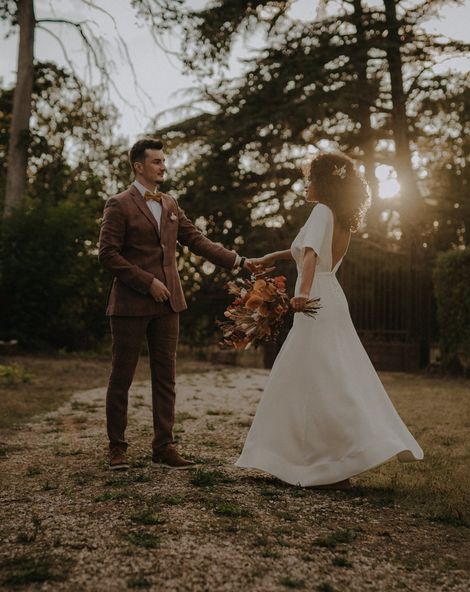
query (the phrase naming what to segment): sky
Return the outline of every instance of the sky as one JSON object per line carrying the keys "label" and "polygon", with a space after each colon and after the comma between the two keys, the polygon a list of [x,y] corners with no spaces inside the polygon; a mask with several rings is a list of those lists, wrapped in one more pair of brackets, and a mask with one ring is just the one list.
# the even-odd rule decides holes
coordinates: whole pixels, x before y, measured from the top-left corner
{"label": "sky", "polygon": [[[187,90],[194,86],[195,82],[190,76],[184,74],[177,58],[169,53],[178,49],[179,44],[177,34],[168,35],[161,40],[161,47],[157,46],[146,24],[137,17],[128,0],[95,0],[95,4],[112,13],[115,22],[108,16],[87,6],[86,0],[35,0],[36,18],[65,18],[78,21],[95,20],[94,32],[102,38],[111,61],[110,74],[116,89],[110,89],[110,98],[120,112],[116,135],[122,135],[132,142],[145,131],[149,121],[154,115],[188,102]],[[463,6],[442,8],[439,20],[433,19],[428,22],[427,29],[470,43],[470,0],[466,0]],[[86,81],[93,83],[98,81],[96,74],[87,69],[85,53],[77,33],[65,25],[48,25],[63,42],[78,74]],[[11,86],[15,81],[18,36],[1,23],[0,28],[0,85]],[[37,60],[55,62],[62,66],[67,66],[60,44],[48,33],[38,30],[35,41],[35,55]],[[295,0],[292,10],[293,16],[308,20],[315,18],[319,0]],[[256,39],[251,39],[247,42],[242,40],[238,42],[230,70],[231,74],[239,73],[242,67],[239,59],[247,56],[256,45]],[[117,40],[116,29],[125,41],[138,84],[136,85],[132,70],[122,53],[122,47]],[[470,73],[470,59],[459,58],[450,64]],[[191,0],[191,4],[196,10],[208,4],[208,0]],[[169,114],[162,120],[167,123],[178,118],[176,114]],[[449,67],[448,61],[443,68]]]}

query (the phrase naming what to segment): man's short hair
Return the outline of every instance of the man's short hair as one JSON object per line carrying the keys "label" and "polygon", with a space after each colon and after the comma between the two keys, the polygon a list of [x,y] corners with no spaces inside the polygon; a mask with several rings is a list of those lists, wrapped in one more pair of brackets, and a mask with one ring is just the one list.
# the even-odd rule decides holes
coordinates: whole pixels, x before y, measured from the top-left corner
{"label": "man's short hair", "polygon": [[163,147],[163,143],[159,140],[154,138],[146,137],[139,140],[133,145],[129,151],[129,159],[132,171],[134,173],[134,166],[135,162],[144,162],[145,158],[145,151],[148,149],[157,150],[161,150]]}

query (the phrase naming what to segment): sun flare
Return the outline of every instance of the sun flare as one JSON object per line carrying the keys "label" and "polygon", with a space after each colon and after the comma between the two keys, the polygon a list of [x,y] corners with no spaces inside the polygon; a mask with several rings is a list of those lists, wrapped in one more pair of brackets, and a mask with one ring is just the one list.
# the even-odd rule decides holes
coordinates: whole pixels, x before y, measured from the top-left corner
{"label": "sun flare", "polygon": [[387,199],[395,197],[400,193],[400,185],[396,178],[396,174],[392,166],[384,165],[378,165],[375,170],[375,174],[378,181],[378,189],[379,197],[383,199]]}

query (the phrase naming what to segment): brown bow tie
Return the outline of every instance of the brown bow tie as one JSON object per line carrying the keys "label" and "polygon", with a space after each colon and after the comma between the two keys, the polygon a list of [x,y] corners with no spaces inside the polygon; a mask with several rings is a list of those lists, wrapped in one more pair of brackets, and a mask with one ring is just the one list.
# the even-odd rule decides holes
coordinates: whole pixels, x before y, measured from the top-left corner
{"label": "brown bow tie", "polygon": [[144,195],[144,199],[147,201],[153,200],[159,202],[161,202],[162,197],[162,193],[160,192],[155,192],[155,193],[148,191],[146,191]]}

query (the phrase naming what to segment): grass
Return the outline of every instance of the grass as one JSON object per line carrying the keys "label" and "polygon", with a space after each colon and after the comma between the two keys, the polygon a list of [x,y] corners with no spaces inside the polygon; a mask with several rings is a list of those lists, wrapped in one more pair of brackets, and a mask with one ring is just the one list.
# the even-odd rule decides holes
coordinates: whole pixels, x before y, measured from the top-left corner
{"label": "grass", "polygon": [[104,482],[104,486],[109,487],[123,487],[131,485],[137,483],[144,483],[149,482],[152,480],[150,476],[143,473],[139,473],[129,472],[129,473],[114,476],[108,479]]}
{"label": "grass", "polygon": [[160,538],[158,535],[150,533],[143,531],[137,532],[129,532],[122,535],[124,539],[133,544],[137,546],[142,547],[148,549],[156,549],[160,547]]}
{"label": "grass", "polygon": [[434,521],[456,526],[470,527],[470,472],[468,468],[470,461],[470,440],[467,435],[470,425],[470,382],[463,379],[436,377],[415,374],[387,373],[381,376],[385,386],[401,416],[423,449],[425,456],[423,461],[409,464],[392,462],[365,473],[356,482],[358,486],[352,495],[360,494],[381,505],[397,505]]}
{"label": "grass", "polygon": [[186,499],[184,495],[170,495],[165,497],[163,501],[167,504],[171,506],[177,506],[182,505],[184,504]]}
{"label": "grass", "polygon": [[[399,413],[424,450],[425,458],[420,463],[401,464],[394,461],[360,475],[355,481],[356,487],[351,496],[363,496],[379,506],[398,506],[434,522],[454,526],[470,526],[470,474],[468,467],[470,460],[470,441],[468,434],[470,423],[470,392],[468,380],[445,377],[428,376],[424,374],[382,373],[381,378]],[[2,360],[5,365],[18,364],[30,376],[30,382],[1,387],[0,401],[0,441],[7,441],[2,437],[2,429],[8,430],[37,414],[53,410],[69,398],[70,394],[78,390],[105,386],[109,375],[110,361],[108,355],[77,355],[54,356],[17,356]],[[209,488],[226,482],[218,472],[197,472],[191,483],[196,486]],[[305,495],[304,490],[296,488],[280,489],[269,480],[260,495],[273,501],[284,492],[300,497]],[[208,364],[186,360],[178,360],[178,373],[211,369]],[[135,383],[149,380],[148,361],[143,355],[137,368]],[[95,406],[74,401],[74,412],[89,413],[95,411]],[[201,434],[201,445],[207,448],[218,446],[217,441]],[[223,414],[214,406],[206,416],[207,420]],[[30,478],[39,474],[40,469],[29,467],[27,474]],[[14,450],[1,445],[0,455],[6,456]],[[178,418],[181,422],[192,419],[192,415],[183,412]],[[215,425],[209,421],[206,426],[209,431],[215,430]],[[66,456],[73,456],[77,451],[57,453]],[[61,426],[56,422],[51,422],[51,428]]]}
{"label": "grass", "polygon": [[[69,399],[74,392],[96,388],[105,386],[109,377],[111,356],[91,352],[85,353],[54,355],[20,355],[9,357],[3,356],[4,365],[21,367],[21,376],[27,376],[27,382],[19,381],[7,381],[1,386],[0,407],[0,436],[2,429],[8,429],[27,421],[38,414],[53,411]],[[209,370],[208,365],[184,357],[178,360],[178,373],[199,372]],[[135,375],[134,383],[151,380],[146,356],[141,356]],[[74,402],[75,409],[91,413],[99,408],[91,405]]]}
{"label": "grass", "polygon": [[295,579],[287,576],[282,578],[281,578],[279,583],[285,587],[291,589],[304,589],[305,587],[305,581],[300,579]]}
{"label": "grass", "polygon": [[152,583],[150,581],[143,577],[138,577],[134,578],[130,578],[127,582],[127,587],[131,589],[146,589],[152,587]]}
{"label": "grass", "polygon": [[357,536],[357,530],[353,529],[346,529],[334,532],[330,534],[325,537],[321,537],[314,540],[313,544],[320,547],[332,549],[338,545],[352,542]]}
{"label": "grass", "polygon": [[25,555],[6,560],[0,564],[7,574],[2,583],[9,586],[25,586],[29,584],[42,583],[50,581],[59,581],[64,580],[70,563],[68,559],[61,558],[60,562],[56,556],[54,559],[46,554],[37,556],[33,555]]}
{"label": "grass", "polygon": [[233,414],[233,412],[232,411],[224,410],[220,410],[210,409],[212,410],[207,410],[206,414],[212,416],[228,416]]}
{"label": "grass", "polygon": [[74,484],[78,486],[83,486],[89,484],[89,483],[94,481],[95,477],[91,474],[82,472],[79,472],[72,475],[72,479]]}
{"label": "grass", "polygon": [[41,521],[36,515],[32,515],[32,522],[33,530],[28,532],[23,531],[17,534],[16,542],[20,544],[29,544],[35,541],[39,532],[41,528]]}
{"label": "grass", "polygon": [[21,366],[16,364],[10,365],[0,365],[0,388],[7,387],[16,387],[21,384],[28,383],[31,379],[31,377],[27,371]]}
{"label": "grass", "polygon": [[352,567],[352,564],[345,556],[339,555],[332,558],[332,564],[336,567],[345,567],[347,568]]}
{"label": "grass", "polygon": [[[351,493],[318,492],[285,484],[272,477],[233,471],[227,467],[239,444],[235,415],[223,431],[220,427],[225,417],[207,417],[202,406],[186,407],[199,417],[194,424],[188,413],[179,417],[192,435],[183,441],[189,455],[206,454],[203,466],[188,473],[148,471],[148,457],[139,447],[149,444],[151,414],[148,410],[148,425],[133,424],[133,469],[125,473],[105,472],[101,456],[87,453],[99,440],[68,439],[48,437],[49,446],[40,462],[28,451],[2,445],[5,464],[18,460],[18,481],[23,482],[29,508],[39,499],[38,510],[42,523],[11,516],[8,533],[12,549],[8,554],[22,556],[23,563],[1,567],[0,585],[29,589],[73,587],[78,572],[74,569],[65,585],[54,583],[65,573],[59,553],[65,552],[80,561],[83,548],[95,549],[89,556],[99,572],[103,546],[92,547],[84,537],[73,543],[65,523],[49,532],[49,500],[53,508],[69,493],[72,501],[85,500],[77,509],[84,525],[90,524],[93,538],[102,536],[102,524],[115,524],[107,550],[114,549],[115,561],[122,559],[122,589],[155,589],[166,578],[158,570],[169,545],[176,548],[189,537],[195,554],[205,554],[208,540],[224,559],[231,559],[236,582],[245,589],[263,586],[265,574],[274,588],[326,592],[344,590],[350,577],[370,578],[361,572],[361,557],[372,558],[377,566],[393,566],[404,589],[404,571],[424,577],[423,586],[433,589],[433,577],[463,578],[465,546],[470,532],[466,528],[429,527],[427,519],[451,525],[462,523],[454,508],[463,511],[465,500],[448,495],[449,507],[442,506],[444,496],[458,486],[448,470],[466,461],[464,428],[469,426],[461,381],[436,379],[422,376],[386,374],[387,387],[402,417],[425,449],[426,461],[403,466],[393,461],[354,480],[359,488]],[[75,405],[74,414],[61,416],[64,431],[76,430],[72,417],[88,413],[84,405]],[[420,488],[420,481],[433,491],[441,487],[440,512],[431,511],[436,502]],[[178,588],[201,568],[196,561],[173,583]],[[58,425],[53,416],[36,427],[40,437],[43,430]],[[201,585],[211,586],[211,573],[209,569],[201,577]],[[205,421],[214,421],[217,431],[206,435]],[[212,437],[215,449],[205,451],[204,437]],[[72,458],[79,450],[79,441],[88,462]],[[46,462],[59,465],[60,472],[49,472]],[[205,408],[224,408],[222,398]],[[40,546],[48,545],[50,553],[39,557]],[[421,499],[420,505],[413,498],[415,483]],[[363,517],[368,511],[375,518],[368,523]],[[369,575],[380,582],[375,566]],[[396,506],[406,513],[381,509]],[[438,541],[441,552],[435,560],[435,545]],[[13,451],[25,457],[7,459]],[[450,408],[453,401],[459,408],[458,415]],[[422,565],[431,565],[429,578]],[[243,573],[244,557],[251,559]],[[408,526],[414,537],[406,539]],[[104,414],[104,406],[100,405],[97,413]],[[131,561],[138,556],[138,566]]]}
{"label": "grass", "polygon": [[336,592],[336,589],[330,584],[326,582],[323,582],[319,584],[316,589],[317,592]]}
{"label": "grass", "polygon": [[224,483],[231,483],[233,480],[225,475],[221,471],[215,470],[197,469],[194,474],[194,477],[190,480],[191,484],[200,487],[213,487],[219,484]]}
{"label": "grass", "polygon": [[161,515],[154,511],[149,509],[147,509],[136,513],[130,516],[131,521],[137,524],[149,526],[155,525],[165,524],[165,520]]}
{"label": "grass", "polygon": [[280,555],[278,552],[268,549],[265,549],[261,552],[261,556],[264,558],[268,558],[277,559],[281,556]]}
{"label": "grass", "polygon": [[260,495],[266,499],[271,500],[277,500],[281,496],[281,492],[280,491],[273,488],[263,488],[259,491]]}
{"label": "grass", "polygon": [[276,516],[283,521],[290,522],[297,522],[299,517],[295,514],[291,512],[283,510],[279,510],[275,512]]}
{"label": "grass", "polygon": [[58,489],[58,484],[54,483],[49,483],[51,482],[47,481],[43,484],[42,489],[44,491],[53,491]]}
{"label": "grass", "polygon": [[114,501],[118,501],[134,497],[134,495],[129,492],[125,491],[106,491],[95,498],[95,502]]}
{"label": "grass", "polygon": [[228,517],[233,518],[238,518],[247,517],[251,516],[251,512],[247,509],[235,503],[227,502],[221,503],[215,503],[213,506],[213,510],[216,515]]}

